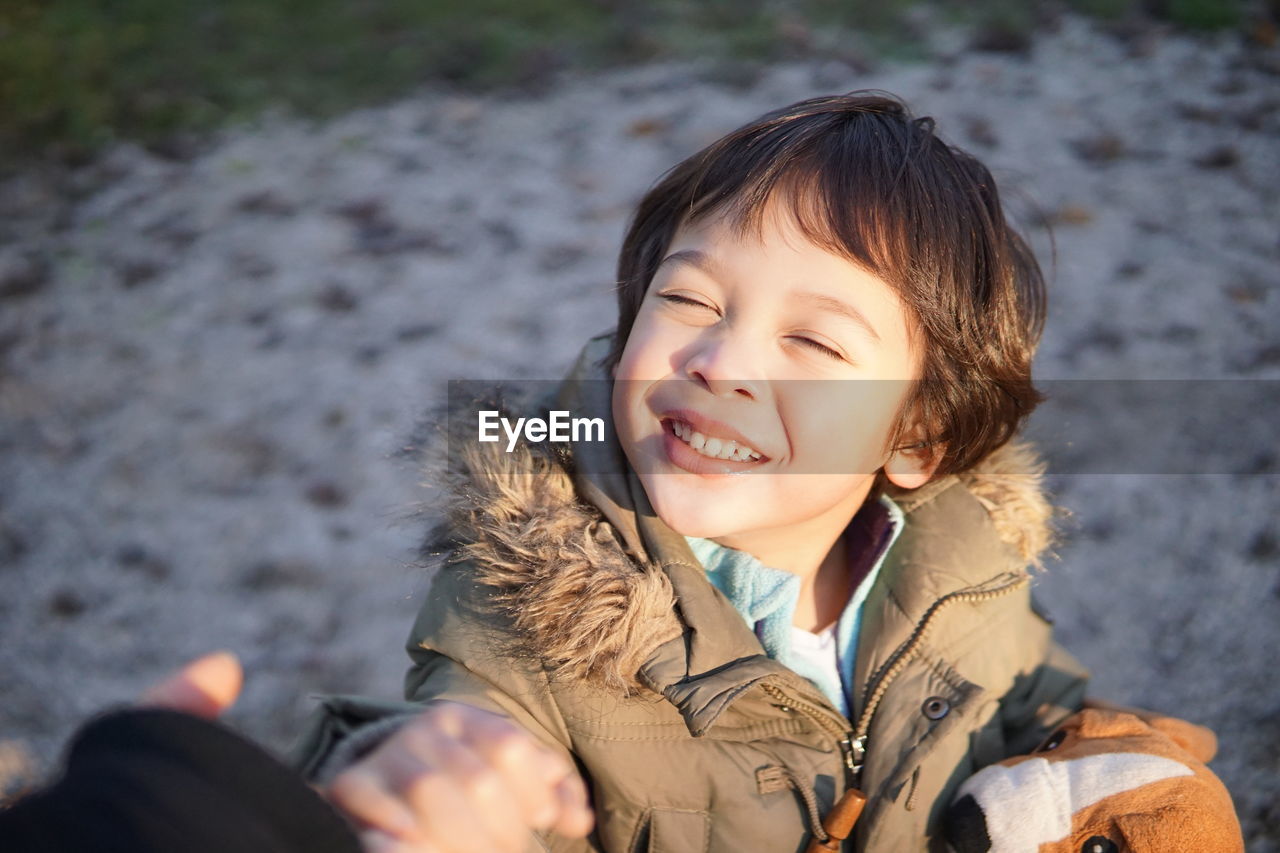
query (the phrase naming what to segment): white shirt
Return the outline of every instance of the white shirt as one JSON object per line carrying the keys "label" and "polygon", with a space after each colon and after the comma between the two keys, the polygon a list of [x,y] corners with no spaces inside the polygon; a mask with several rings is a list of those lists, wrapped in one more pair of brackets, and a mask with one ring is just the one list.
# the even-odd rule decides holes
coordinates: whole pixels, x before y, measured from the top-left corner
{"label": "white shirt", "polygon": [[[838,623],[834,622],[817,634],[794,626],[791,629],[791,652],[796,656],[803,659],[813,667],[829,675],[832,683],[838,685],[842,683],[838,666],[836,629]],[[838,706],[840,711],[847,716],[849,709],[842,690]]]}

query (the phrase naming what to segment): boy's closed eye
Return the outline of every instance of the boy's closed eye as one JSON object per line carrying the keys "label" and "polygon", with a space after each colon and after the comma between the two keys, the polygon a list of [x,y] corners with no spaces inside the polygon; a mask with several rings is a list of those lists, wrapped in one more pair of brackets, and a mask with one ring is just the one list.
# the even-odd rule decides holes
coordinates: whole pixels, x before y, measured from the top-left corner
{"label": "boy's closed eye", "polygon": [[823,355],[838,361],[848,361],[844,354],[829,346],[813,338],[800,335],[795,336],[790,336],[792,340]]}
{"label": "boy's closed eye", "polygon": [[[796,334],[787,336],[789,340],[793,341],[808,349],[834,360],[841,361],[851,361],[848,357],[838,349],[810,336]],[[713,306],[696,298],[684,294],[673,292],[663,292],[655,295],[671,304],[708,312],[713,312],[717,317],[721,316],[721,312]]]}
{"label": "boy's closed eye", "polygon": [[700,308],[714,312],[719,315],[718,309],[699,300],[679,293],[666,292],[657,294],[660,298],[674,304]]}

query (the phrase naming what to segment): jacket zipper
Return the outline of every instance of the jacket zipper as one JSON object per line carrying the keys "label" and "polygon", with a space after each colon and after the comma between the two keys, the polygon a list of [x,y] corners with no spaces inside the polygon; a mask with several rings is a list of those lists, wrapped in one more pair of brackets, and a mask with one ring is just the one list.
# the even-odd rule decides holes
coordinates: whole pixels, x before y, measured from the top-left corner
{"label": "jacket zipper", "polygon": [[855,788],[860,783],[871,722],[890,685],[901,673],[920,650],[938,613],[955,602],[983,603],[1009,594],[1029,584],[1030,576],[1018,575],[997,586],[981,589],[971,588],[950,593],[936,600],[919,620],[911,635],[894,653],[880,675],[872,677],[867,686],[867,699],[849,743],[846,766],[852,777]]}
{"label": "jacket zipper", "polygon": [[1029,583],[1030,577],[1021,575],[992,588],[962,590],[950,593],[936,600],[919,620],[912,633],[894,653],[879,675],[873,677],[867,684],[867,701],[852,732],[833,719],[830,713],[818,705],[791,697],[776,685],[765,683],[762,689],[780,704],[803,714],[838,739],[845,771],[847,789],[857,789],[860,784],[871,722],[890,685],[920,650],[938,613],[955,602],[981,603],[1007,595]]}
{"label": "jacket zipper", "polygon": [[835,721],[827,710],[816,704],[795,698],[773,683],[765,682],[761,685],[764,692],[771,697],[777,705],[797,712],[808,718],[839,741],[845,766],[846,783],[851,786],[854,782],[853,765],[850,760],[851,754],[847,749],[852,735],[842,723]]}

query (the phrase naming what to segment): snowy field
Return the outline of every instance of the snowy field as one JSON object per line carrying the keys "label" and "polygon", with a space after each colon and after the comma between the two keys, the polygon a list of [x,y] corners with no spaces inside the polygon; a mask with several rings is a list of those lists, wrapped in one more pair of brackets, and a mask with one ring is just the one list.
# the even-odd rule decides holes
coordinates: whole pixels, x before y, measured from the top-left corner
{"label": "snowy field", "polygon": [[[1049,322],[1037,369],[1044,379],[1280,379],[1280,63],[1271,51],[1150,31],[1124,42],[1070,19],[1024,57],[960,52],[926,65],[788,65],[734,79],[672,64],[565,79],[542,95],[475,98],[437,90],[314,126],[278,116],[219,136],[187,159],[162,159],[125,144],[68,176],[28,172],[0,186],[0,777],[50,765],[78,720],[109,703],[127,700],[178,663],[214,647],[237,651],[250,677],[232,722],[277,748],[288,744],[316,691],[399,693],[404,639],[425,584],[411,558],[419,525],[402,521],[421,494],[404,447],[416,419],[453,378],[556,378],[588,335],[611,326],[613,262],[629,210],[651,181],[685,155],[763,111],[811,95],[861,88],[887,89],[938,120],[940,133],[989,163],[1016,211],[1033,201],[1052,223],[1056,264],[1045,227],[1027,228],[1051,277]],[[1251,446],[1253,474],[1060,473],[1052,479],[1065,537],[1038,588],[1066,644],[1096,672],[1095,694],[1206,723],[1220,735],[1217,769],[1233,792],[1254,852],[1280,851],[1280,470],[1275,447]],[[1237,414],[1256,427],[1266,406]]]}

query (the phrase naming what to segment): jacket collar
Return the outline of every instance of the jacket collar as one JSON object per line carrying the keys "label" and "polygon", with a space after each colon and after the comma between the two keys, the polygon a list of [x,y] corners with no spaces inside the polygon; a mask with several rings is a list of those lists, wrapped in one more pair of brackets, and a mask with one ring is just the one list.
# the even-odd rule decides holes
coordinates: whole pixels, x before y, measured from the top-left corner
{"label": "jacket collar", "polygon": [[846,542],[846,561],[853,575],[859,579],[834,626],[839,676],[836,681],[826,669],[795,653],[793,619],[802,583],[798,575],[767,566],[751,554],[718,544],[711,540],[686,537],[712,585],[725,595],[757,636],[769,657],[813,681],[834,706],[848,708],[849,698],[843,688],[853,683],[854,658],[863,601],[874,586],[885,558],[905,525],[902,512],[891,499],[883,494],[865,502],[849,523],[849,537]]}
{"label": "jacket collar", "polygon": [[[637,476],[626,463],[612,424],[609,379],[599,364],[609,345],[602,335],[590,341],[550,403],[577,416],[603,418],[605,441],[573,443],[570,453],[557,456],[532,445],[518,445],[512,453],[495,444],[477,445],[472,432],[449,470],[452,498],[446,523],[461,556],[491,594],[490,600],[507,611],[521,643],[551,666],[555,675],[623,693],[643,687],[663,694],[679,708],[694,733],[705,731],[735,694],[754,681],[771,676],[794,679],[794,675],[764,654],[761,644],[728,600],[711,585],[685,539],[658,519]],[[883,582],[866,602],[854,682],[863,685],[936,598],[1010,572],[1023,572],[1048,544],[1051,509],[1040,489],[1040,470],[1028,447],[1011,444],[962,477],[949,476],[913,492],[889,493],[906,514],[906,527],[881,572]]]}

